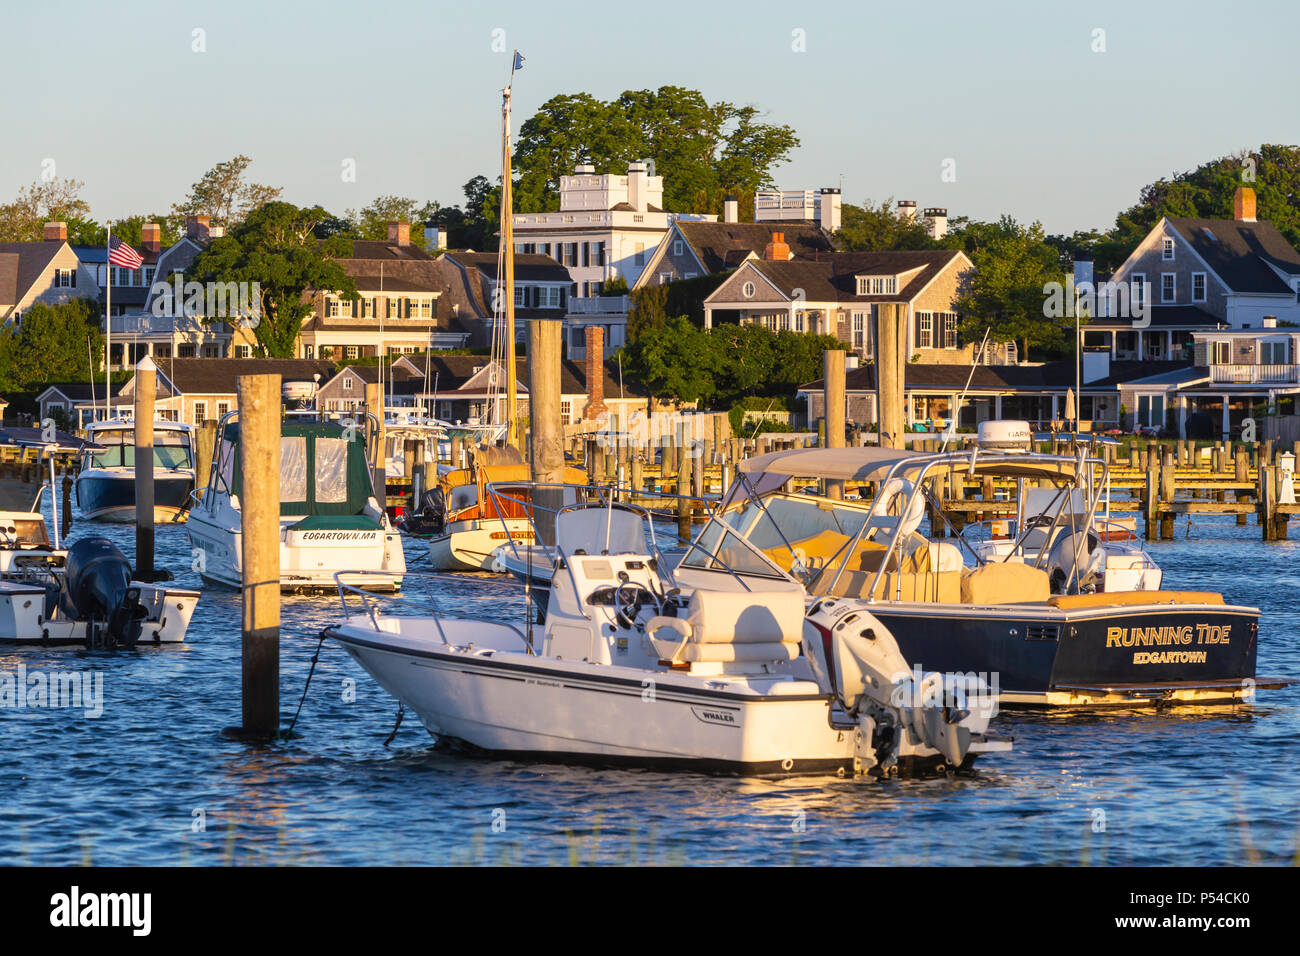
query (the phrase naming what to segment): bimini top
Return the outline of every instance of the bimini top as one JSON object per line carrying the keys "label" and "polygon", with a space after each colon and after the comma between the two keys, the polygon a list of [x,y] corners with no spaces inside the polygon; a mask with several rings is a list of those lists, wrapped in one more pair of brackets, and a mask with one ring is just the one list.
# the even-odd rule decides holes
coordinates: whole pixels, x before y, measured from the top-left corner
{"label": "bimini top", "polygon": [[[867,446],[846,448],[808,448],[777,451],[745,460],[738,467],[743,474],[781,476],[779,483],[792,476],[845,481],[880,481],[897,465],[903,464],[897,475],[909,479],[935,461],[966,470],[975,475],[993,475],[1012,477],[1050,478],[1054,477],[1073,478],[1079,468],[1074,458],[1032,452],[975,450],[973,468],[971,462],[973,450],[933,453]],[[763,481],[762,485],[765,489],[772,481]]]}
{"label": "bimini top", "polygon": [[907,459],[932,457],[925,453],[872,446],[843,448],[803,448],[778,451],[747,459],[738,465],[740,472],[748,474],[775,474],[836,480],[871,481],[882,479],[896,464]]}

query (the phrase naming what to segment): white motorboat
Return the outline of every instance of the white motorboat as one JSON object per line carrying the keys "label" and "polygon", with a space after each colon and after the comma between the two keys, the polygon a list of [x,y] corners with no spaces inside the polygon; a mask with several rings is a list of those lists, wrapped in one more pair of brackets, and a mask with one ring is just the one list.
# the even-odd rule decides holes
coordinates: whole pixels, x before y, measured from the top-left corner
{"label": "white motorboat", "polygon": [[[1256,676],[1259,610],[1226,603],[1219,593],[1129,589],[1147,583],[1151,568],[1115,568],[1136,573],[1112,575],[1111,563],[1125,554],[1098,535],[1097,506],[1108,468],[1102,459],[1042,454],[1021,449],[977,445],[967,450],[933,454],[877,448],[801,449],[772,453],[745,461],[721,511],[705,525],[674,572],[683,587],[734,589],[792,575],[802,584],[810,607],[829,597],[872,613],[893,633],[905,658],[930,671],[996,675],[1003,703],[1068,706],[1235,702],[1250,699],[1258,688],[1285,686],[1288,680]],[[927,502],[937,512],[932,479],[957,473],[1013,484],[1017,514],[1005,539],[980,537],[987,525],[969,525],[952,542],[920,531]],[[875,489],[861,500],[784,492],[791,479],[805,478]],[[1048,494],[1048,507],[1027,509],[1028,491]]]}
{"label": "white motorboat", "polygon": [[[134,522],[136,517],[135,496],[135,454],[134,423],[129,420],[108,420],[87,425],[87,436],[92,445],[83,453],[81,465],[75,484],[78,504],[84,518],[116,522]],[[183,520],[195,483],[194,456],[191,425],[157,419],[154,423],[154,521],[169,522]]]}
{"label": "white motorboat", "polygon": [[[282,424],[280,489],[281,533],[280,558],[281,588],[285,591],[333,590],[334,574],[342,569],[360,572],[351,582],[374,590],[399,591],[406,569],[401,537],[376,499],[368,461],[366,428],[298,418]],[[241,523],[242,469],[237,411],[222,418],[207,487],[192,507],[187,528],[196,556],[197,569],[205,581],[239,588],[242,574]]]}
{"label": "white motorboat", "polygon": [[[523,599],[502,603],[490,620],[388,612],[383,600],[350,588],[340,574],[346,618],[326,631],[387,690],[413,710],[433,736],[500,755],[556,760],[774,774],[923,771],[967,767],[977,755],[1011,746],[985,732],[997,699],[978,678],[918,674],[904,661],[889,630],[869,612],[835,600],[821,601],[806,619],[802,588],[792,578],[773,579],[761,590],[737,592],[664,586],[662,555],[646,550],[643,512],[618,505],[566,509],[556,518],[555,568],[545,625],[533,626]],[[519,624],[508,623],[512,604],[520,610]]]}

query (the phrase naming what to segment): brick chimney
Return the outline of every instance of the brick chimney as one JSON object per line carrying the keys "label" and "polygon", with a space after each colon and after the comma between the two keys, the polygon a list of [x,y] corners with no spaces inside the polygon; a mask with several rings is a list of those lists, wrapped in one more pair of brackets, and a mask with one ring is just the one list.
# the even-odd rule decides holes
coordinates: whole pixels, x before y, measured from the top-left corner
{"label": "brick chimney", "polygon": [[783,232],[772,232],[772,239],[765,248],[763,258],[769,261],[786,261],[791,258],[789,246],[785,241]]}
{"label": "brick chimney", "polygon": [[405,246],[410,244],[410,222],[388,222],[387,229],[388,242],[401,246]]}
{"label": "brick chimney", "polygon": [[1239,221],[1256,222],[1256,196],[1253,188],[1242,186],[1237,188],[1234,194],[1234,219]]}
{"label": "brick chimney", "polygon": [[585,372],[588,390],[588,401],[583,413],[583,419],[595,419],[608,410],[604,400],[604,358],[603,354],[604,338],[604,327],[590,325],[585,328],[585,345],[586,349]]}
{"label": "brick chimney", "polygon": [[52,221],[44,224],[43,236],[45,242],[63,242],[67,240],[67,223],[62,221]]}
{"label": "brick chimney", "polygon": [[209,237],[209,231],[212,217],[204,215],[192,215],[187,217],[186,224],[186,234],[188,238],[200,241],[206,241]]}
{"label": "brick chimney", "polygon": [[145,250],[156,255],[160,253],[161,249],[161,228],[159,224],[155,223],[147,223],[142,226],[142,233],[141,244]]}

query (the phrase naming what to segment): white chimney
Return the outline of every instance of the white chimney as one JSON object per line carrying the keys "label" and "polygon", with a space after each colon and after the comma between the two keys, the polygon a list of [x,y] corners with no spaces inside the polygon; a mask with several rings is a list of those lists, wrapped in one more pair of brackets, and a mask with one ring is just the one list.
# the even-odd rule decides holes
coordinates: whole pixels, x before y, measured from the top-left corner
{"label": "white chimney", "polygon": [[897,214],[899,218],[911,222],[916,221],[916,201],[902,200],[897,203]]}
{"label": "white chimney", "polygon": [[646,167],[643,162],[634,162],[629,164],[628,171],[628,202],[636,211],[645,212],[647,207],[646,184],[647,176]]}
{"label": "white chimney", "polygon": [[924,210],[923,217],[930,237],[937,240],[942,238],[946,235],[948,227],[948,216],[946,208],[932,207]]}
{"label": "white chimney", "polygon": [[824,231],[831,233],[839,231],[841,223],[841,191],[837,188],[822,188],[820,191],[818,207],[818,223]]}
{"label": "white chimney", "polygon": [[734,223],[738,222],[738,199],[733,195],[727,195],[724,200],[724,214],[723,221],[727,223]]}

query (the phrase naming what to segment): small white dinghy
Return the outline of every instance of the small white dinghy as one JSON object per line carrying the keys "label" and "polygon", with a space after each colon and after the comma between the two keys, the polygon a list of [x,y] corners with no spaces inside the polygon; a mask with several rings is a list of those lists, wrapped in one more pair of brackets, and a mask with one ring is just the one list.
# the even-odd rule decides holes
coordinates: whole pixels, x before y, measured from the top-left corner
{"label": "small white dinghy", "polygon": [[338,575],[346,618],[326,631],[388,691],[413,710],[433,735],[489,752],[526,758],[770,774],[939,771],[967,766],[981,753],[1009,749],[1010,744],[985,733],[997,701],[977,679],[963,684],[933,674],[916,679],[886,628],[867,611],[825,600],[805,619],[803,589],[792,579],[772,581],[766,590],[724,589],[678,589],[651,536],[647,551],[645,511],[618,505],[564,509],[557,517],[554,570],[545,625],[532,625],[521,591],[503,582],[517,596],[490,620],[388,613],[388,600],[346,585],[346,574]]}

